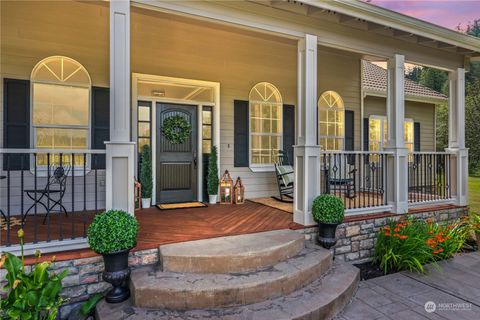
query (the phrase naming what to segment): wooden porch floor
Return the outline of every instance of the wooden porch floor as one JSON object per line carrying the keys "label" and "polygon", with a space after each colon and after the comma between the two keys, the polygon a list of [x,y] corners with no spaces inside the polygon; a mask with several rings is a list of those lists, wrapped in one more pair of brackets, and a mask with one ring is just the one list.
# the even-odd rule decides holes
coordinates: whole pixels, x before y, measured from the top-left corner
{"label": "wooden porch floor", "polygon": [[[160,210],[155,207],[136,211],[136,216],[140,225],[140,230],[136,250],[141,250],[155,248],[163,244],[203,239],[232,235],[244,234],[281,229],[299,229],[304,227],[293,222],[293,215],[287,212],[252,202],[247,201],[242,205],[210,205],[204,208],[165,210]],[[56,214],[50,218],[50,239],[58,238],[61,224],[64,239],[71,238],[72,219]],[[83,234],[83,227],[89,225],[94,215],[93,213],[81,214],[75,213],[74,228],[77,235]],[[95,253],[88,249],[56,254],[57,260],[66,260],[74,258],[95,256]],[[37,242],[46,240],[48,226],[42,224],[43,216],[37,216]],[[24,227],[26,241],[32,241],[34,233],[33,217],[29,217]],[[19,226],[14,226],[11,231],[10,240],[11,244],[18,244],[17,233]],[[1,244],[6,242],[6,230],[1,231]]]}

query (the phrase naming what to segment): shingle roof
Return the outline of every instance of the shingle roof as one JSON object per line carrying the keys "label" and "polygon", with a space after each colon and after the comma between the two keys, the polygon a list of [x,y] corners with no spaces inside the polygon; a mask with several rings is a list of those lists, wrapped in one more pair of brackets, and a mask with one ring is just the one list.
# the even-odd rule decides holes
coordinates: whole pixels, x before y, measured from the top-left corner
{"label": "shingle roof", "polygon": [[[363,61],[362,65],[363,71],[363,89],[371,91],[377,91],[386,94],[387,88],[387,70],[379,66],[374,64],[367,61]],[[414,81],[405,78],[405,93],[407,96],[423,98],[431,98],[443,100],[448,99],[445,95],[429,88]]]}

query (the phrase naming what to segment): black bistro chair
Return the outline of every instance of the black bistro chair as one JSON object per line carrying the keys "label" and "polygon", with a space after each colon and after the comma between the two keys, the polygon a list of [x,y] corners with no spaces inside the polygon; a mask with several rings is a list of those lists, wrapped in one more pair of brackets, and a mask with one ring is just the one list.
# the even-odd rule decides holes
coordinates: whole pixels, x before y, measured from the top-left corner
{"label": "black bistro chair", "polygon": [[23,216],[22,223],[25,223],[25,220],[29,212],[38,204],[45,208],[46,212],[43,222],[44,223],[50,213],[57,207],[57,209],[60,213],[63,211],[67,217],[68,213],[62,202],[64,196],[66,191],[66,181],[70,170],[70,166],[57,166],[56,169],[53,165],[49,172],[53,169],[53,176],[50,176],[45,187],[41,189],[34,189],[24,190],[25,194],[35,202],[30,207]]}

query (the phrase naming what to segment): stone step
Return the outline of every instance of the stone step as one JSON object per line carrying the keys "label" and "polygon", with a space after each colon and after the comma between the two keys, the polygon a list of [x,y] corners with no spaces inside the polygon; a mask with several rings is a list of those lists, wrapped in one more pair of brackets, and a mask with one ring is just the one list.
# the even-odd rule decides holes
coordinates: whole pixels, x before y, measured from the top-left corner
{"label": "stone step", "polygon": [[274,265],[298,254],[304,247],[304,235],[300,233],[290,230],[276,230],[272,231],[252,234],[224,237],[164,245],[160,246],[159,251],[162,270],[169,272],[196,273],[227,273],[246,272]]}
{"label": "stone step", "polygon": [[163,272],[152,267],[142,268],[133,271],[131,275],[130,286],[134,305],[140,307],[179,310],[187,310],[201,308],[212,308],[251,304],[289,294],[294,291],[301,288],[317,279],[331,267],[332,255],[329,251],[314,245],[309,245],[296,256],[267,268],[245,273],[220,274],[194,273],[181,273]]}
{"label": "stone step", "polygon": [[243,306],[220,309],[203,309],[183,311],[144,309],[133,306],[130,300],[120,304],[108,304],[103,301],[96,305],[96,320],[155,320],[171,319],[196,320],[202,319],[257,320],[291,320],[295,319],[324,320],[332,319],[336,315],[347,305],[356,290],[359,279],[359,269],[351,265],[345,264],[334,264],[331,270],[321,278],[314,281],[307,286],[288,295],[259,303]]}

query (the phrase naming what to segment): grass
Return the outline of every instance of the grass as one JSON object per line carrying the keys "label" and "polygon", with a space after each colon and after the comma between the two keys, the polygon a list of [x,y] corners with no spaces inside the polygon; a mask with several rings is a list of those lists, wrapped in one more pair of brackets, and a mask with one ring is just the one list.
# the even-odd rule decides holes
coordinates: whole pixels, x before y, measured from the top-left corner
{"label": "grass", "polygon": [[480,177],[478,176],[475,177],[471,176],[469,178],[469,204],[472,212],[480,213]]}

